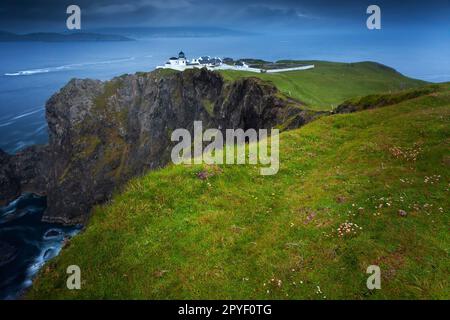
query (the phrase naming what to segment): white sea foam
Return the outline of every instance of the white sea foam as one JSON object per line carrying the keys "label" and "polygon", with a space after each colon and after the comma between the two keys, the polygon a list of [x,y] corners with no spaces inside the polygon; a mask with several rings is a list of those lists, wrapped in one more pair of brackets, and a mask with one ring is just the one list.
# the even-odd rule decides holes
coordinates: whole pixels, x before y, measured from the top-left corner
{"label": "white sea foam", "polygon": [[51,237],[43,238],[42,241],[37,242],[36,245],[39,249],[40,253],[29,266],[26,271],[26,277],[21,286],[22,290],[27,288],[31,286],[34,277],[37,273],[44,265],[48,260],[50,260],[58,255],[62,249],[63,243],[62,239],[65,237],[71,238],[78,234],[80,230],[78,228],[64,232],[60,229],[52,229],[61,233],[60,237]]}
{"label": "white sea foam", "polygon": [[72,64],[65,65],[53,67],[44,68],[40,68],[27,70],[23,70],[10,73],[5,73],[4,76],[28,76],[32,75],[52,72],[56,72],[66,70],[70,70],[79,69],[85,67],[106,64],[112,64],[125,62],[134,60],[136,57],[128,57],[128,58],[108,60],[96,62],[92,62]]}
{"label": "white sea foam", "polygon": [[41,73],[45,73],[50,72],[50,68],[46,69],[37,69],[20,71],[13,73],[5,73],[5,76],[20,76],[31,75]]}
{"label": "white sea foam", "polygon": [[33,134],[37,134],[41,132],[42,131],[47,128],[47,124],[45,122],[45,124],[39,127],[35,130],[34,129]]}
{"label": "white sea foam", "polygon": [[[0,124],[0,128],[8,126],[15,123],[17,121],[16,120],[35,114],[41,112],[45,110],[45,106],[40,106],[38,107],[26,110],[22,113],[16,115],[9,118],[6,117],[3,119],[7,121],[5,122],[1,122]],[[38,133],[38,132],[43,130],[46,126],[47,125],[40,127],[39,127],[37,132],[35,131],[34,133]]]}
{"label": "white sea foam", "polygon": [[0,127],[4,127],[12,124],[14,122],[5,122],[7,123],[2,123],[1,122]]}
{"label": "white sea foam", "polygon": [[20,141],[16,143],[14,149],[13,148],[12,153],[15,153],[26,146],[30,145],[33,143],[30,141]]}
{"label": "white sea foam", "polygon": [[11,120],[16,120],[21,118],[26,117],[33,114],[37,113],[44,110],[46,108],[42,107],[39,107],[41,108],[32,111],[26,112],[22,114],[20,114],[12,118]]}

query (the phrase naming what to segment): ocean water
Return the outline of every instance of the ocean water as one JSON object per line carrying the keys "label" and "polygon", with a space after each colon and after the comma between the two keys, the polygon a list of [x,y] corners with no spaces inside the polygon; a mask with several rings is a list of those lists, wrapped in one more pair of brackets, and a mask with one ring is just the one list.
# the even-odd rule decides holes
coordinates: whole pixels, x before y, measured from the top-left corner
{"label": "ocean water", "polygon": [[6,207],[0,207],[0,299],[17,299],[32,283],[33,278],[42,266],[49,260],[58,255],[65,239],[73,237],[80,229],[80,227],[63,227],[56,224],[46,223],[41,222],[42,215],[46,206],[46,202],[45,198],[36,196],[32,194],[24,194]]}
{"label": "ocean water", "polygon": [[[281,59],[314,59],[346,62],[375,61],[388,65],[409,76],[435,82],[450,81],[450,42],[416,35],[412,41],[410,35],[392,37],[381,34],[370,34],[324,35],[319,33],[311,35],[288,35],[204,38],[164,38],[128,42],[59,43],[0,43],[0,148],[10,153],[15,153],[27,146],[46,143],[48,138],[45,116],[45,104],[49,97],[60,89],[72,78],[92,78],[106,80],[119,75],[141,71],[151,71],[182,50],[190,58],[206,55],[237,58],[259,58],[273,61]],[[44,263],[59,253],[64,239],[75,234],[79,228],[67,228],[40,222],[45,206],[45,199],[29,195],[23,196],[0,210],[0,254],[13,246],[13,254],[0,264],[0,299],[14,299],[30,285],[35,274]]]}

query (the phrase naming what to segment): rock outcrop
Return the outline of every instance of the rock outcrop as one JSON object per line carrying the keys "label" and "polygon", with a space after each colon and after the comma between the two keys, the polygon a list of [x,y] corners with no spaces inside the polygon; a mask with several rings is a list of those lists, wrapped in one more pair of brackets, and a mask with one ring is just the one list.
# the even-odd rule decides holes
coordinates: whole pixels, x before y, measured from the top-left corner
{"label": "rock outcrop", "polygon": [[4,205],[9,201],[15,198],[19,195],[20,191],[20,180],[15,174],[13,166],[12,156],[11,156],[0,150],[0,205]]}
{"label": "rock outcrop", "polygon": [[49,161],[49,146],[31,146],[14,155],[9,155],[0,149],[0,207],[17,198],[21,193],[30,192],[42,195],[46,194],[49,172],[51,168]]}
{"label": "rock outcrop", "polygon": [[256,78],[247,78],[231,82],[225,81],[220,74],[203,69],[180,72],[169,72],[165,70],[121,76],[106,82],[91,80],[72,80],[46,103],[46,113],[49,129],[49,142],[47,146],[30,148],[13,157],[0,152],[0,178],[2,185],[0,192],[1,199],[7,200],[26,190],[46,194],[48,207],[43,220],[67,224],[85,223],[92,205],[103,202],[116,190],[132,177],[167,164],[173,144],[170,140],[171,132],[179,127],[193,131],[193,121],[203,121],[203,128],[253,128],[257,129],[279,127],[284,129],[298,127],[316,118],[322,113],[303,110],[300,102],[284,97],[273,85]]}

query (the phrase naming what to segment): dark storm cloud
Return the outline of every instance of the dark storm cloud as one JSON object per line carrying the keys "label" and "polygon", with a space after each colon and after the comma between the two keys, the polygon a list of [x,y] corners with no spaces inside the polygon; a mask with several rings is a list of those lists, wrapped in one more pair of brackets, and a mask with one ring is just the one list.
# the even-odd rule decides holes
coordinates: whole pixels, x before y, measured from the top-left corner
{"label": "dark storm cloud", "polygon": [[68,5],[77,4],[82,8],[82,24],[84,28],[139,26],[177,26],[190,25],[199,26],[212,25],[238,28],[256,28],[261,29],[307,27],[313,28],[330,26],[360,24],[364,19],[366,6],[375,3],[382,7],[383,13],[391,24],[414,23],[448,23],[450,5],[448,0],[430,0],[426,2],[415,0],[401,2],[382,0],[378,1],[354,0],[339,1],[321,0],[280,0],[276,1],[262,0],[124,0],[67,0],[1,0],[0,5],[0,29],[13,31],[64,30],[67,15],[65,11]]}

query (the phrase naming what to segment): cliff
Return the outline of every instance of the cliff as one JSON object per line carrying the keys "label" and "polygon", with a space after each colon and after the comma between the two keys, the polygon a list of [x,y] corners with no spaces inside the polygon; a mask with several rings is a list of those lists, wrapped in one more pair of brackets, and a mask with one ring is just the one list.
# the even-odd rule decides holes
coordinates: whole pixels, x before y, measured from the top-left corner
{"label": "cliff", "polygon": [[46,113],[49,129],[49,142],[47,146],[29,148],[14,157],[0,153],[0,178],[2,185],[0,192],[0,201],[6,202],[25,191],[46,194],[48,207],[44,216],[45,221],[72,224],[85,223],[92,206],[105,201],[130,178],[168,164],[173,144],[170,140],[171,132],[179,127],[193,130],[193,121],[203,121],[204,128],[252,128],[256,129],[278,127],[285,129],[294,128],[309,122],[324,113],[304,110],[300,102],[287,98],[269,83],[256,78],[247,78],[234,81],[225,81],[220,74],[203,70],[186,70],[181,73],[164,70],[118,77],[106,82],[74,79],[49,99],[46,105]]}

